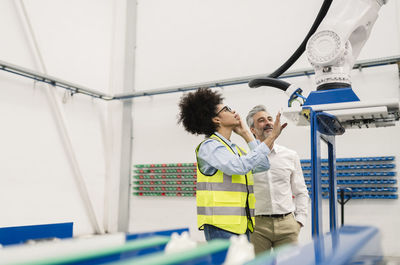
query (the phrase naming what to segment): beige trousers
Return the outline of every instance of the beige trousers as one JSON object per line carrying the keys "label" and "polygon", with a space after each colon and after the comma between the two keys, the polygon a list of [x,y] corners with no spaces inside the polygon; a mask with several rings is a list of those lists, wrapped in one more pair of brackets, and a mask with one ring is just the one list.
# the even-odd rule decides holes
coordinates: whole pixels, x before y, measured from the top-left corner
{"label": "beige trousers", "polygon": [[300,231],[301,226],[294,218],[293,214],[289,214],[289,215],[282,217],[275,218],[277,217],[255,216],[255,227],[254,231],[250,236],[251,242],[254,246],[256,255],[267,250],[291,243],[297,243],[298,239],[298,235]]}

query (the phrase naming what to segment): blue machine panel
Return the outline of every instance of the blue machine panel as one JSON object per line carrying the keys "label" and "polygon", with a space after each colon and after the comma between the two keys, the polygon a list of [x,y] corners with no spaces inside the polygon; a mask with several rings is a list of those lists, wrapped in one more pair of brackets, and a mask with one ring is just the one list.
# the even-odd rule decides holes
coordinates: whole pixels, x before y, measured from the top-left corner
{"label": "blue machine panel", "polygon": [[353,91],[351,87],[346,87],[348,88],[339,88],[327,90],[316,91],[312,91],[307,98],[306,103],[305,101],[304,106],[316,105],[325,104],[337,103],[348,102],[361,101],[358,97]]}
{"label": "blue machine panel", "polygon": [[22,226],[10,227],[6,227],[0,228],[0,244],[4,245],[8,245],[24,243],[28,240],[34,240],[56,238],[61,238],[59,239],[67,238],[71,238],[73,235],[73,222],[68,222],[66,223],[47,224],[39,225]]}
{"label": "blue machine panel", "polygon": [[151,237],[152,236],[170,236],[175,232],[179,234],[181,234],[184,232],[189,232],[189,228],[180,228],[182,229],[178,229],[166,230],[158,231],[142,233],[134,233],[126,235],[126,241],[135,240],[135,239]]}

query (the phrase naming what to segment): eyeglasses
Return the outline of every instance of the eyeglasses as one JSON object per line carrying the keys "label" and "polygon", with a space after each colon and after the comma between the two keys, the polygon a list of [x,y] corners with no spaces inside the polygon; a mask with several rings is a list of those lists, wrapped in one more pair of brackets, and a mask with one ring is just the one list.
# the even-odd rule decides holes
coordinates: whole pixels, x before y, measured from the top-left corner
{"label": "eyeglasses", "polygon": [[223,111],[233,112],[233,110],[227,105],[225,105],[221,110],[217,112],[215,116],[217,116]]}

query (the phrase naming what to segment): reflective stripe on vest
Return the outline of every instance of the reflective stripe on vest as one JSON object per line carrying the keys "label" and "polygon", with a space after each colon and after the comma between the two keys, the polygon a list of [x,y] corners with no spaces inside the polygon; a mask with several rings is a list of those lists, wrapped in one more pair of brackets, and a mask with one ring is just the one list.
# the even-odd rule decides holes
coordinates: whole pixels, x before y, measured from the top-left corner
{"label": "reflective stripe on vest", "polygon": [[[197,195],[196,193],[198,225],[199,229],[203,228],[204,224],[209,224],[237,234],[244,234],[248,229],[253,232],[254,221],[254,216],[255,200],[253,188],[253,177],[251,171],[245,175],[228,175],[219,170],[211,176],[207,176],[201,173],[197,165]],[[210,138],[220,141],[226,148],[236,155],[234,151],[221,139],[213,134]],[[245,153],[242,149],[237,148],[239,156]],[[201,144],[196,148],[196,158],[198,151]],[[248,204],[248,209],[245,205]]]}
{"label": "reflective stripe on vest", "polygon": [[[239,212],[241,212],[240,216],[245,216],[246,218],[246,213],[245,208],[241,207],[197,207],[197,213],[201,215],[235,215]],[[255,209],[250,209],[250,212],[253,217],[254,215]]]}
{"label": "reflective stripe on vest", "polygon": [[[223,183],[207,182],[198,182],[197,185],[197,191],[202,190],[223,191],[245,191],[247,192],[246,188],[246,184],[236,183],[232,183],[232,176],[223,173]],[[248,185],[249,193],[254,193],[253,185]]]}

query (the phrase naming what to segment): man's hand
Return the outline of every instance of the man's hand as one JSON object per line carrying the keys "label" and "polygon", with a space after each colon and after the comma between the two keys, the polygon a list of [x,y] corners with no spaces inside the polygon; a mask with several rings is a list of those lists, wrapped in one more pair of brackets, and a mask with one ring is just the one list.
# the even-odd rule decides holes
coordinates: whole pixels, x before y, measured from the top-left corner
{"label": "man's hand", "polygon": [[285,123],[281,125],[280,120],[281,114],[279,111],[278,114],[276,116],[273,129],[271,134],[275,137],[275,139],[280,135],[282,131],[287,125],[287,123]]}
{"label": "man's hand", "polygon": [[278,114],[276,116],[273,129],[271,133],[264,141],[265,144],[271,149],[273,148],[274,142],[278,137],[281,133],[283,129],[287,126],[287,123],[285,123],[281,125],[280,120],[281,114],[279,111]]}

